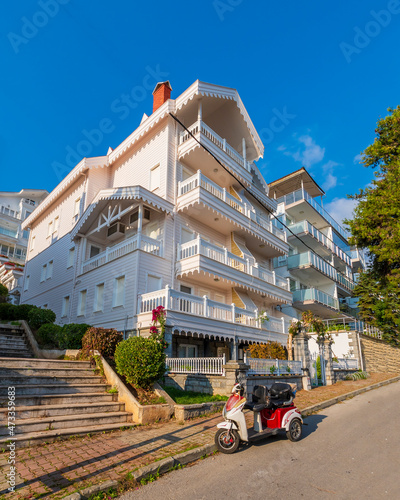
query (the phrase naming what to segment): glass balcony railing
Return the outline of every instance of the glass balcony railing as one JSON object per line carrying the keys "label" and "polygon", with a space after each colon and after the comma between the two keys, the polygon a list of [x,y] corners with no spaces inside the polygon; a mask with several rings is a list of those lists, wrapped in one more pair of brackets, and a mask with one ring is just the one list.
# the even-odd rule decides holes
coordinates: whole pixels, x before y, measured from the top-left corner
{"label": "glass balcony railing", "polygon": [[335,281],[337,281],[338,274],[335,268],[324,260],[313,253],[314,252],[309,251],[304,253],[292,255],[288,257],[288,270],[293,269],[305,267],[313,267]]}
{"label": "glass balcony railing", "polygon": [[313,288],[307,288],[309,289],[295,290],[293,293],[293,302],[297,302],[314,301],[332,308],[339,311],[339,303],[338,299],[317,289]]}
{"label": "glass balcony railing", "polygon": [[353,291],[355,284],[353,281],[338,273],[337,276],[337,282],[344,287],[351,291]]}
{"label": "glass balcony railing", "polygon": [[305,232],[309,233],[314,238],[324,246],[330,250],[343,261],[349,266],[351,266],[351,260],[349,256],[342,250],[329,238],[311,224],[306,220],[288,226],[291,231],[295,234],[299,234]]}
{"label": "glass balcony railing", "polygon": [[0,234],[2,234],[13,238],[17,238],[18,233],[17,232],[17,231],[10,230],[2,227],[0,227]]}
{"label": "glass balcony railing", "polygon": [[316,202],[304,189],[301,189],[288,194],[281,197],[276,200],[278,204],[283,203],[287,206],[299,201],[304,200],[308,202],[334,229],[346,240],[347,240],[349,236],[345,229],[340,226],[330,215],[327,211]]}

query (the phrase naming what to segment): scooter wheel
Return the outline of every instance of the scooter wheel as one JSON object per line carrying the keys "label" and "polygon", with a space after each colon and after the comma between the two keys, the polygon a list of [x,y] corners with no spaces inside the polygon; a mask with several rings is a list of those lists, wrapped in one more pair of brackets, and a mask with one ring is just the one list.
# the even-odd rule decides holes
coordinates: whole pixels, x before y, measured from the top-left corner
{"label": "scooter wheel", "polygon": [[238,448],[240,443],[240,438],[238,433],[236,430],[218,429],[218,430],[215,436],[215,443],[217,447],[218,451],[227,454],[231,454],[235,452]]}
{"label": "scooter wheel", "polygon": [[289,429],[286,433],[287,438],[293,442],[300,440],[302,433],[302,424],[300,419],[296,418],[295,418],[290,422]]}

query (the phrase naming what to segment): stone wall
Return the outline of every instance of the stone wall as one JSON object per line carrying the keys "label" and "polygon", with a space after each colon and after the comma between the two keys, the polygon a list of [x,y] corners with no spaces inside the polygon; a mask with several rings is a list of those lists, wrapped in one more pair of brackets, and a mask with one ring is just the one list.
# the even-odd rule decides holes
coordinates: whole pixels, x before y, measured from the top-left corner
{"label": "stone wall", "polygon": [[349,370],[343,369],[334,369],[334,381],[335,383],[341,380],[345,380],[347,375],[352,375],[350,374],[354,373],[358,371],[354,369],[347,369]]}
{"label": "stone wall", "polygon": [[381,340],[373,338],[360,334],[360,338],[364,363],[364,370],[368,372],[400,373],[400,348],[390,346]]}

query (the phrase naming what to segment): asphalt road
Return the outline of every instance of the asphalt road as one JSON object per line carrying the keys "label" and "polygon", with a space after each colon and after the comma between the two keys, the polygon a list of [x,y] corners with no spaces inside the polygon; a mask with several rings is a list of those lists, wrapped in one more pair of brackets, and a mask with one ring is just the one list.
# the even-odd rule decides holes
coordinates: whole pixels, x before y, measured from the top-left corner
{"label": "asphalt road", "polygon": [[254,445],[241,447],[234,455],[217,455],[198,462],[192,466],[169,473],[156,481],[121,497],[125,500],[219,500],[225,498],[234,500],[272,498],[277,500],[303,497],[309,499],[400,499],[400,381],[358,396],[305,419],[304,433],[301,441],[293,444],[282,435],[263,440]]}

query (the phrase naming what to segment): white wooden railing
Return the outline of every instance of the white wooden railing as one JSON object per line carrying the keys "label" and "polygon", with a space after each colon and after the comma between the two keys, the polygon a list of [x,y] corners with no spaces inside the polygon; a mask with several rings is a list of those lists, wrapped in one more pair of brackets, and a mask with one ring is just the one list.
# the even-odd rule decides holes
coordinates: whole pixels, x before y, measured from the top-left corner
{"label": "white wooden railing", "polygon": [[272,359],[267,359],[253,358],[246,354],[244,356],[244,362],[250,366],[250,370],[246,373],[256,375],[287,375],[292,374],[297,375],[302,374],[302,361],[295,361]]}
{"label": "white wooden railing", "polygon": [[166,368],[169,373],[201,374],[214,375],[225,375],[223,367],[226,363],[225,354],[221,357],[209,357],[187,358],[166,358]]}
{"label": "white wooden railing", "polygon": [[271,221],[260,214],[250,205],[231,195],[226,189],[221,187],[209,179],[198,170],[197,173],[185,180],[178,183],[178,196],[182,196],[198,187],[201,187],[214,196],[226,203],[235,210],[239,212],[282,240],[287,241],[287,234],[274,225]]}
{"label": "white wooden railing", "polygon": [[283,318],[271,318],[267,321],[263,323],[259,318],[259,312],[257,309],[253,311],[246,309],[239,308],[233,304],[229,305],[209,299],[207,296],[199,297],[172,289],[167,285],[165,289],[145,294],[139,295],[138,300],[138,310],[141,313],[149,313],[155,308],[161,305],[167,310],[179,312],[214,320],[234,323],[277,333],[287,333],[288,327]]}
{"label": "white wooden railing", "polygon": [[111,247],[107,247],[105,251],[83,262],[82,269],[82,273],[85,273],[134,251],[139,248],[145,252],[157,255],[161,255],[162,249],[162,242],[148,237],[142,234],[142,235],[137,234],[134,236],[125,240],[118,244]]}
{"label": "white wooden railing", "polygon": [[201,255],[221,263],[264,281],[289,291],[289,280],[276,275],[275,271],[271,271],[259,267],[254,258],[252,259],[240,257],[230,252],[224,247],[220,247],[209,242],[198,236],[197,238],[183,244],[178,244],[177,253],[177,260],[180,261],[197,255]]}
{"label": "white wooden railing", "polygon": [[354,370],[358,370],[359,366],[358,359],[338,358],[338,361],[333,361],[333,369],[336,370],[350,370],[350,369]]}
{"label": "white wooden railing", "polygon": [[208,126],[202,121],[197,121],[188,128],[191,134],[189,134],[186,130],[181,133],[180,140],[180,144],[184,143],[193,137],[190,135],[193,134],[195,136],[200,132],[209,140],[228,155],[232,159],[239,165],[244,168],[249,172],[251,171],[250,163],[231,146],[227,143],[226,139],[222,138]]}

